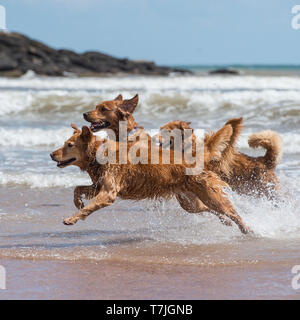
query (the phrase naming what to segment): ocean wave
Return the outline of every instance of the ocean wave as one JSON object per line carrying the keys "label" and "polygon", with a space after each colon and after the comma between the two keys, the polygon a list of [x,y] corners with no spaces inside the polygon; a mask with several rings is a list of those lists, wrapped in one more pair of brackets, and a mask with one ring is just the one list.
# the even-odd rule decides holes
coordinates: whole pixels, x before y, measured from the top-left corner
{"label": "ocean wave", "polygon": [[[205,117],[215,117],[216,113],[223,119],[222,115],[228,117],[232,116],[243,115],[247,118],[275,119],[300,118],[300,79],[298,88],[264,88],[257,85],[255,90],[251,88],[239,89],[237,83],[228,89],[216,85],[211,88],[200,87],[204,84],[202,78],[198,79],[200,83],[198,87],[186,87],[185,82],[177,84],[175,77],[172,85],[152,87],[152,80],[144,79],[143,90],[124,88],[117,89],[117,86],[112,85],[107,88],[98,89],[93,92],[89,91],[88,84],[85,88],[79,86],[76,91],[70,91],[66,88],[56,89],[52,87],[47,91],[31,90],[0,90],[0,115],[23,115],[49,116],[68,117],[72,114],[79,114],[92,108],[100,101],[111,99],[121,93],[126,97],[130,97],[136,93],[140,93],[140,104],[135,113],[135,117],[149,117],[159,119],[166,119],[173,115],[195,119],[201,121]],[[162,84],[171,80],[167,78]],[[77,81],[76,78],[68,81]]]}
{"label": "ocean wave", "polygon": [[7,89],[48,90],[54,89],[79,90],[104,90],[109,92],[120,91],[174,90],[179,88],[182,90],[188,91],[203,90],[229,90],[236,88],[241,90],[245,89],[260,90],[300,90],[300,78],[287,76],[276,77],[268,76],[248,76],[238,77],[208,76],[176,76],[169,77],[150,77],[140,76],[118,77],[92,78],[78,78],[34,77],[13,79],[11,78],[0,78],[0,88]]}
{"label": "ocean wave", "polygon": [[22,185],[27,186],[33,188],[41,188],[64,187],[73,187],[77,185],[88,185],[92,183],[89,178],[83,174],[76,174],[72,173],[64,174],[46,174],[29,172],[19,173],[4,172],[0,172],[0,185]]}
{"label": "ocean wave", "polygon": [[[14,147],[23,147],[27,148],[38,147],[47,147],[61,146],[67,138],[68,139],[73,133],[73,130],[69,127],[56,129],[25,128],[23,129],[0,128],[0,146],[7,147],[11,146]],[[295,154],[300,153],[300,133],[287,132],[279,134],[283,138],[284,146],[284,154]],[[253,132],[248,132],[241,135],[238,141],[238,147],[242,149],[243,152],[256,152],[253,154],[263,154],[264,150],[260,147],[257,152],[248,147],[248,138]],[[153,135],[159,130],[155,128],[147,130],[150,135]],[[95,134],[101,138],[107,137],[105,131]],[[195,130],[195,131],[200,139],[203,135],[199,132],[203,130]]]}
{"label": "ocean wave", "polygon": [[[65,140],[72,136],[73,130],[70,126],[65,128],[55,129],[26,128],[20,129],[0,128],[0,146],[9,147],[7,146],[18,147],[23,147],[27,148],[34,147],[45,147],[62,146]],[[105,132],[100,132],[95,135],[103,138],[106,137]]]}
{"label": "ocean wave", "polygon": [[51,130],[52,129],[47,130],[36,128],[12,129],[0,128],[0,135],[1,139],[0,142],[0,146],[17,146],[24,147],[47,146],[62,145],[64,141],[72,135],[73,130],[70,128],[59,129]]}
{"label": "ocean wave", "polygon": [[62,90],[52,90],[48,92],[42,91],[43,92],[30,91],[0,91],[0,115],[5,115],[32,114],[51,114],[55,113],[58,115],[61,113],[71,113],[82,112],[84,107],[85,108],[96,103],[101,100],[101,96],[95,94],[91,94],[87,92],[81,92],[79,91],[72,93]]}

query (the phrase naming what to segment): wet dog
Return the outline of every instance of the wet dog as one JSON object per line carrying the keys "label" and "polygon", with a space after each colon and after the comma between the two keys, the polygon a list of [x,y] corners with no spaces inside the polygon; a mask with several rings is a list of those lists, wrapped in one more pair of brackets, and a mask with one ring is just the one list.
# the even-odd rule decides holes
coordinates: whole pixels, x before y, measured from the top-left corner
{"label": "wet dog", "polygon": [[[279,179],[276,175],[275,170],[281,159],[282,155],[282,139],[276,132],[268,130],[251,135],[248,141],[249,146],[253,148],[261,147],[267,150],[265,155],[260,157],[252,157],[242,153],[237,150],[236,145],[237,140],[243,128],[242,124],[243,118],[235,118],[228,121],[220,130],[206,134],[204,138],[204,153],[208,153],[210,157],[204,157],[204,169],[213,171],[235,191],[240,194],[259,196],[265,196],[271,200],[280,193]],[[190,126],[190,122],[178,121],[172,121],[161,127],[161,130],[169,130],[180,129],[183,135],[185,129],[193,130]],[[197,139],[192,130],[191,140],[194,147],[196,139]],[[232,132],[228,143],[228,126],[232,126]],[[218,141],[222,142],[227,141],[223,146],[216,148],[219,145]],[[173,147],[171,140],[171,149]]]}
{"label": "wet dog", "polygon": [[[123,99],[122,95],[118,95],[114,100],[104,101],[100,103],[96,106],[94,110],[90,111],[84,113],[83,116],[85,120],[91,123],[90,128],[92,132],[97,132],[101,130],[108,129],[112,130],[116,136],[116,140],[119,141],[120,137],[120,127],[119,125],[121,121],[126,121],[126,132],[128,136],[132,133],[140,130],[144,130],[144,128],[138,124],[136,122],[132,114],[136,108],[138,104],[138,95],[136,95],[131,99]],[[152,138],[149,136],[150,140]]]}
{"label": "wet dog", "polygon": [[[167,199],[177,195],[186,194],[198,199],[212,212],[222,219],[224,217],[231,220],[237,224],[242,233],[248,233],[250,230],[245,224],[232,205],[223,189],[227,184],[218,177],[215,173],[204,170],[201,174],[195,175],[185,175],[186,166],[178,164],[163,164],[161,158],[158,164],[137,164],[125,163],[127,164],[114,163],[100,164],[97,160],[96,155],[97,151],[105,142],[105,140],[99,140],[94,136],[89,128],[85,126],[80,130],[73,125],[74,131],[73,135],[66,141],[62,147],[51,153],[51,158],[57,162],[57,166],[61,168],[71,165],[77,166],[82,170],[88,173],[92,181],[92,186],[79,186],[74,189],[74,203],[79,211],[74,215],[64,220],[64,224],[69,225],[75,224],[79,219],[83,220],[89,215],[95,211],[107,206],[113,204],[116,198],[136,200],[163,198]],[[91,203],[85,206],[84,205],[81,198],[83,194],[88,199],[92,199]],[[119,142],[116,142],[116,153],[119,153]]]}

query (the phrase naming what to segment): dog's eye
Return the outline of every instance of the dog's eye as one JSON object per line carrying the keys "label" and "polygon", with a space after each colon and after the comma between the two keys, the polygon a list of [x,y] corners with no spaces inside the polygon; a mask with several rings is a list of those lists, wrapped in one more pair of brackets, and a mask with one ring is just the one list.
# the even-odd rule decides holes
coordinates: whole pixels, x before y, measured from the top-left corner
{"label": "dog's eye", "polygon": [[101,111],[107,111],[109,110],[105,107],[103,107],[102,106]]}
{"label": "dog's eye", "polygon": [[73,147],[75,145],[72,143],[68,143],[68,147]]}

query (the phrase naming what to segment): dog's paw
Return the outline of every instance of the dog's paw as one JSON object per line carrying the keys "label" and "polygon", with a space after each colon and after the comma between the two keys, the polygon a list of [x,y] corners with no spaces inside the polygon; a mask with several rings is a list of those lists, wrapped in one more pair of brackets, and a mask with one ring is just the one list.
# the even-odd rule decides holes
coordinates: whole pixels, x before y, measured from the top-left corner
{"label": "dog's paw", "polygon": [[251,228],[244,226],[240,228],[241,232],[244,234],[254,235],[254,232]]}
{"label": "dog's paw", "polygon": [[71,217],[64,219],[63,222],[64,225],[74,225],[78,220],[79,219],[72,217]]}

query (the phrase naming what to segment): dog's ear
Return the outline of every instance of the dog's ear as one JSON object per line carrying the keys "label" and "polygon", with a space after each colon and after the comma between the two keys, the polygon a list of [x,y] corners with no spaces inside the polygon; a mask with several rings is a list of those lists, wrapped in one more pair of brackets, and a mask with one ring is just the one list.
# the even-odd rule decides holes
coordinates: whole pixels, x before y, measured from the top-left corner
{"label": "dog's ear", "polygon": [[73,123],[72,122],[71,126],[74,130],[73,134],[79,133],[80,131],[77,126]]}
{"label": "dog's ear", "polygon": [[210,153],[210,156],[211,160],[220,160],[222,156],[223,151],[226,149],[230,142],[231,137],[233,132],[231,125],[225,125],[224,127],[217,131],[217,132],[210,135],[206,135],[205,140],[206,147],[207,147]]}
{"label": "dog's ear", "polygon": [[80,137],[84,140],[83,141],[87,142],[90,141],[93,135],[89,127],[85,126],[84,127],[83,125],[82,130]]}
{"label": "dog's ear", "polygon": [[115,101],[123,101],[123,97],[120,93],[114,100]]}
{"label": "dog's ear", "polygon": [[133,113],[138,103],[138,94],[136,94],[132,99],[128,99],[124,100],[123,101],[121,105],[121,108],[125,111],[131,113]]}

